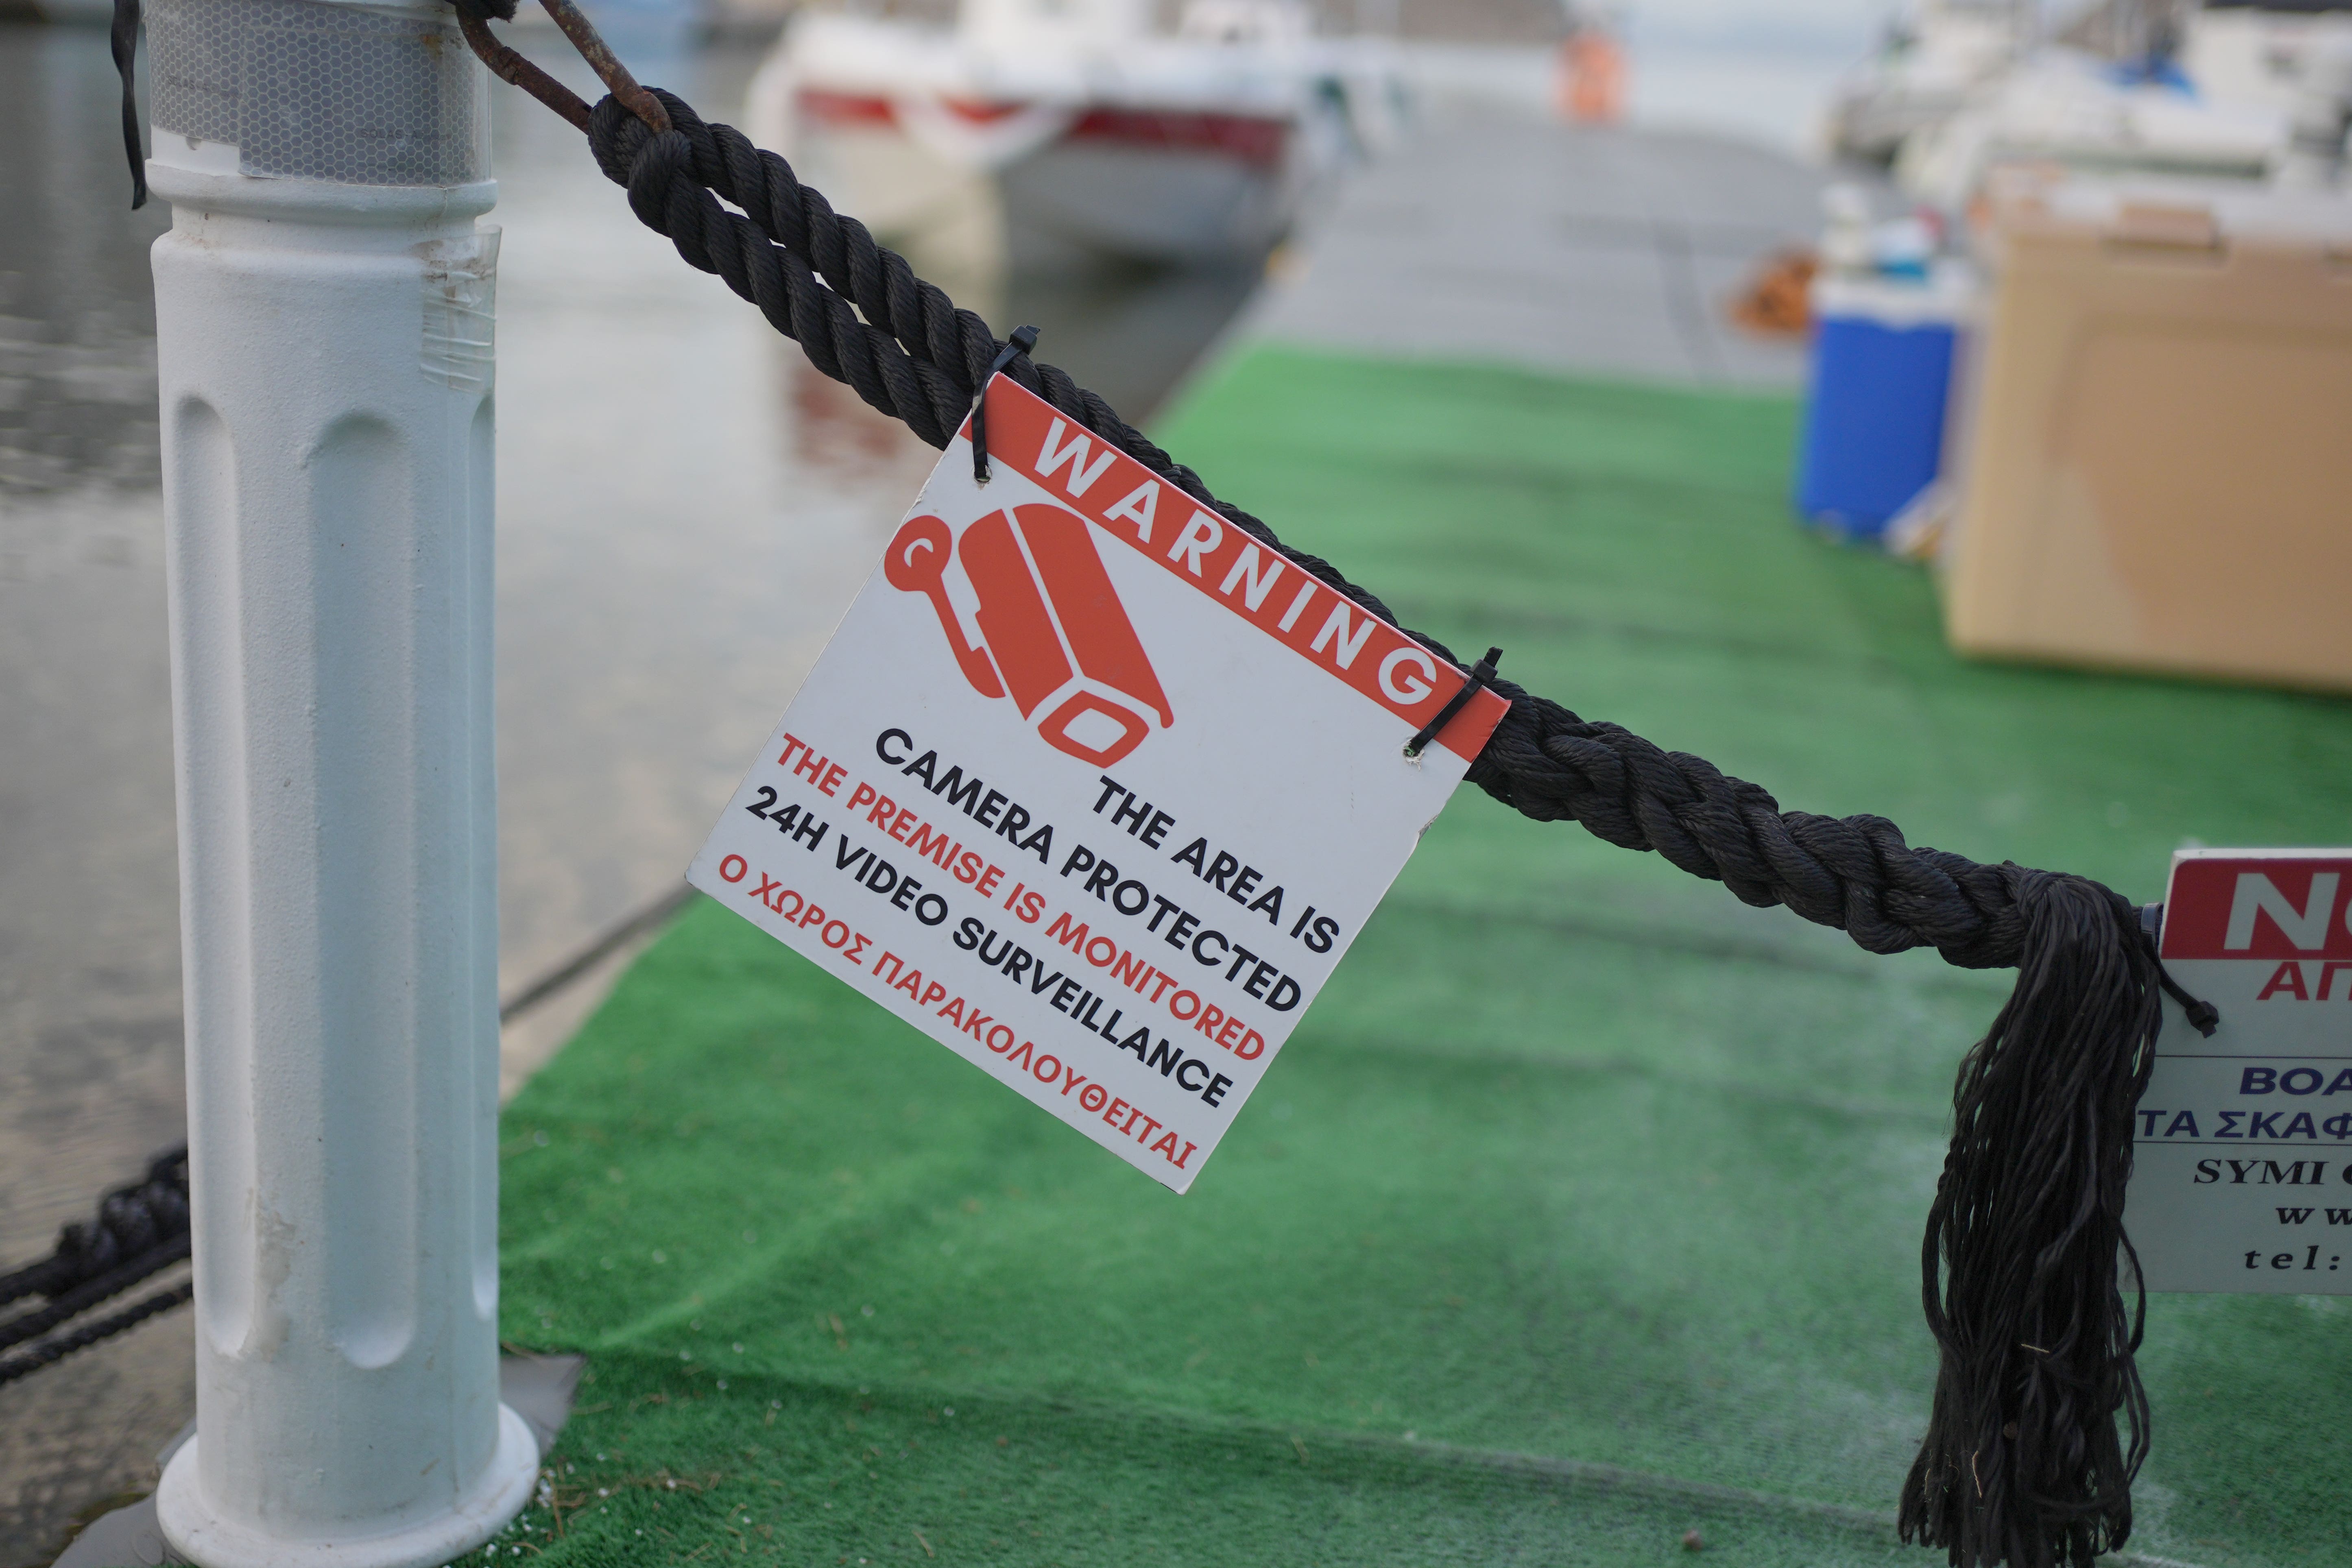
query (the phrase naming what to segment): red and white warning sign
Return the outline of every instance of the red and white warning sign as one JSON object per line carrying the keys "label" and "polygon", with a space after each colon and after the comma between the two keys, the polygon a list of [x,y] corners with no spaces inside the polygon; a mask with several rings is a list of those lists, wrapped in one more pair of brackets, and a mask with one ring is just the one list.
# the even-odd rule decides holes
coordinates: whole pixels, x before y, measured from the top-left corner
{"label": "red and white warning sign", "polygon": [[1466,676],[999,376],[987,397],[992,482],[975,482],[968,429],[952,444],[691,868],[692,883],[1175,1191],[1185,1191],[1507,708],[1482,689],[1417,760],[1402,748],[1459,691]]}
{"label": "red and white warning sign", "polygon": [[2221,1023],[2210,1039],[2199,1035],[2169,999],[2151,1083],[2138,1108],[2134,1173],[2126,1202],[2126,1224],[2149,1289],[2352,1294],[2352,850],[2190,850],[2175,854],[2159,946],[2167,969],[2185,991],[2217,1006]]}

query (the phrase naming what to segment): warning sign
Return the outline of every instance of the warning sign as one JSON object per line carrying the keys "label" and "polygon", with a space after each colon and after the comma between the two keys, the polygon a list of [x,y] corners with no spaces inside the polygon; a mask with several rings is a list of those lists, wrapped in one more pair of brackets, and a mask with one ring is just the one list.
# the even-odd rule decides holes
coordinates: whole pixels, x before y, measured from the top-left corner
{"label": "warning sign", "polygon": [[695,885],[1173,1190],[1186,1190],[1507,708],[1491,690],[1477,693],[1417,760],[1402,747],[1461,689],[1465,675],[1000,376],[988,392],[991,483],[975,482],[968,429],[951,445],[688,874]]}
{"label": "warning sign", "polygon": [[2175,855],[2159,949],[2168,970],[2189,994],[2214,1004],[2221,1017],[2212,1037],[2200,1037],[2169,999],[2151,1083],[2140,1104],[2126,1225],[2151,1290],[2352,1294],[2352,850],[2190,850]]}

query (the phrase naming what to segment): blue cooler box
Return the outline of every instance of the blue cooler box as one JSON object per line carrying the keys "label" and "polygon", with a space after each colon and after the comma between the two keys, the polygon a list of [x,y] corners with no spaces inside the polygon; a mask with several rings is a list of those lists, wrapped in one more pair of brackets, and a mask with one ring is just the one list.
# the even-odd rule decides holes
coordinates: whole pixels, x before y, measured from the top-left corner
{"label": "blue cooler box", "polygon": [[1939,474],[1957,337],[1972,295],[1964,278],[1941,272],[1929,281],[1830,278],[1815,282],[1812,294],[1815,331],[1794,502],[1804,517],[1854,537],[1873,539]]}

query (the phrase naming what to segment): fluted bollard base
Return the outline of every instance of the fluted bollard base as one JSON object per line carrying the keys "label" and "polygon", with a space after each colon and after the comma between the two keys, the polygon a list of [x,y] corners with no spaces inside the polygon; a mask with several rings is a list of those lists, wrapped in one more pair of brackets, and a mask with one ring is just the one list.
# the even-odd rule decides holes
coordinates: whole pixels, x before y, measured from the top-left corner
{"label": "fluted bollard base", "polygon": [[167,1466],[157,1515],[172,1548],[205,1568],[430,1568],[481,1548],[529,1500],[540,1460],[528,1426],[500,1403],[498,1368],[496,858],[492,721],[492,328],[498,231],[477,223],[490,205],[486,80],[439,0],[152,0],[155,126],[150,186],[173,207],[173,227],[154,247],[187,1026],[198,1434]]}

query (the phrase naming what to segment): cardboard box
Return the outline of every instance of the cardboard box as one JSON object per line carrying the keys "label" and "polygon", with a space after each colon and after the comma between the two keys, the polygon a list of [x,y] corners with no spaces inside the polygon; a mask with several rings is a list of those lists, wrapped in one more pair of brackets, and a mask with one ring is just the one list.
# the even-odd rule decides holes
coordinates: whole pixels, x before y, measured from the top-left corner
{"label": "cardboard box", "polygon": [[1995,205],[1987,227],[1997,279],[1969,415],[1958,521],[1940,560],[1948,637],[1965,654],[2185,674],[2332,689],[2352,689],[2352,205],[2339,195],[2074,183]]}

